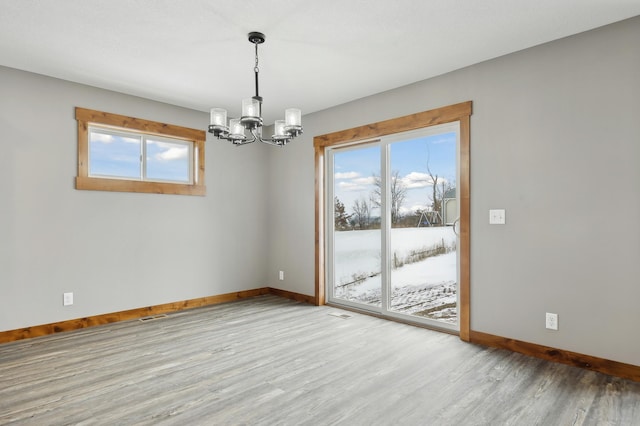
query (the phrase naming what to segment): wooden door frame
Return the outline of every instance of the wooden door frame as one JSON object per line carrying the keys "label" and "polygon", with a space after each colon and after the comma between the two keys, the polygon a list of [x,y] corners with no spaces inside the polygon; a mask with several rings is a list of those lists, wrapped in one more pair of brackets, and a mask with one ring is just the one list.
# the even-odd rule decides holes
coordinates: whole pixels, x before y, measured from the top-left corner
{"label": "wooden door frame", "polygon": [[470,116],[472,112],[472,101],[460,103],[349,129],[314,137],[315,167],[315,305],[325,305],[325,245],[324,202],[325,180],[324,171],[325,149],[358,142],[397,133],[458,121],[460,126],[459,166],[460,182],[458,181],[460,209],[460,283],[459,288],[460,314],[459,335],[462,341],[469,341],[470,337]]}

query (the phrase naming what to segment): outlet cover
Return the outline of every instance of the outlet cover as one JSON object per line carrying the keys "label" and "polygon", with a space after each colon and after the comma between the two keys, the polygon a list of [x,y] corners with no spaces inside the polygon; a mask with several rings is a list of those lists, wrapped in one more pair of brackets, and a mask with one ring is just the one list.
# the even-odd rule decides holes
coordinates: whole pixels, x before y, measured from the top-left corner
{"label": "outlet cover", "polygon": [[63,293],[63,305],[66,306],[73,305],[73,292]]}
{"label": "outlet cover", "polygon": [[489,212],[489,223],[492,224],[505,224],[506,222],[505,218],[506,214],[504,209],[491,209]]}
{"label": "outlet cover", "polygon": [[546,313],[546,328],[552,330],[558,330],[558,315],[554,313]]}
{"label": "outlet cover", "polygon": [[284,271],[279,271],[279,280],[284,280]]}

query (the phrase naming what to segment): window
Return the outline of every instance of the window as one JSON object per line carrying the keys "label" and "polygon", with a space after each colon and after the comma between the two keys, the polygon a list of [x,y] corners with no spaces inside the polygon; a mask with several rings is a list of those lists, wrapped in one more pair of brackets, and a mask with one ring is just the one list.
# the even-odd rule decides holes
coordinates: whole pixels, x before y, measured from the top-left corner
{"label": "window", "polygon": [[76,181],[76,189],[130,192],[194,195],[205,195],[204,176],[204,150],[205,132],[203,131],[86,109],[76,108],[76,118],[78,122],[78,174]]}
{"label": "window", "polygon": [[96,177],[190,184],[193,183],[193,143],[176,139],[138,133],[117,131],[97,126],[89,125],[89,177]]}

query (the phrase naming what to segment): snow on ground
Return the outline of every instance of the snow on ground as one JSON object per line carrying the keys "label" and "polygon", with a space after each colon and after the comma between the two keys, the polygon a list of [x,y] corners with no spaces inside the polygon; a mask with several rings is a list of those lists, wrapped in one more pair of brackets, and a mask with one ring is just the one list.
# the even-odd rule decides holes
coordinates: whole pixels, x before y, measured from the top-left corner
{"label": "snow on ground", "polygon": [[[392,270],[391,275],[392,294],[391,309],[398,312],[429,317],[450,323],[456,323],[456,267],[456,251],[427,258],[414,263],[407,263],[403,266]],[[368,230],[364,231],[345,231],[334,233],[336,297],[376,306],[380,306],[381,280],[380,269],[380,230]],[[391,251],[400,259],[405,259],[411,252],[427,250],[442,244],[451,249],[455,248],[456,238],[450,227],[433,227],[431,228],[400,228],[391,230]]]}
{"label": "snow on ground", "polygon": [[[337,284],[350,282],[353,275],[374,273],[380,271],[381,253],[380,246],[381,230],[365,230],[363,231],[346,231],[336,232],[334,239],[335,263],[335,275]],[[417,251],[434,247],[443,243],[448,247],[454,247],[456,239],[451,227],[425,227],[421,228],[400,228],[392,229],[390,242],[391,252],[396,254],[400,258],[405,258],[412,250]]]}
{"label": "snow on ground", "polygon": [[419,262],[411,264],[407,264],[400,268],[391,271],[391,284],[393,288],[408,286],[417,286],[425,284],[433,285],[456,281],[457,255],[455,251],[437,256],[431,257]]}
{"label": "snow on ground", "polygon": [[[393,289],[396,289],[408,286],[432,286],[456,281],[456,252],[451,252],[443,255],[432,257],[416,263],[406,265],[391,272],[391,284]],[[363,293],[380,288],[381,284],[381,275],[378,275],[364,279],[360,284],[355,284],[349,287],[355,287],[357,293]]]}

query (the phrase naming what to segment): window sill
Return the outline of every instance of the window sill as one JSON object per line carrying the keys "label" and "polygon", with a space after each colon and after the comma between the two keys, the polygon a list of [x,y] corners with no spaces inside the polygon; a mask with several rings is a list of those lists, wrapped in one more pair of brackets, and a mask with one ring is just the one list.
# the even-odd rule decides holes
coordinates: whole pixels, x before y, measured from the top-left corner
{"label": "window sill", "polygon": [[198,184],[191,185],[159,182],[138,181],[85,177],[78,176],[76,179],[76,189],[81,190],[92,190],[101,191],[124,192],[149,193],[163,194],[186,195],[202,196],[206,195],[206,185]]}

